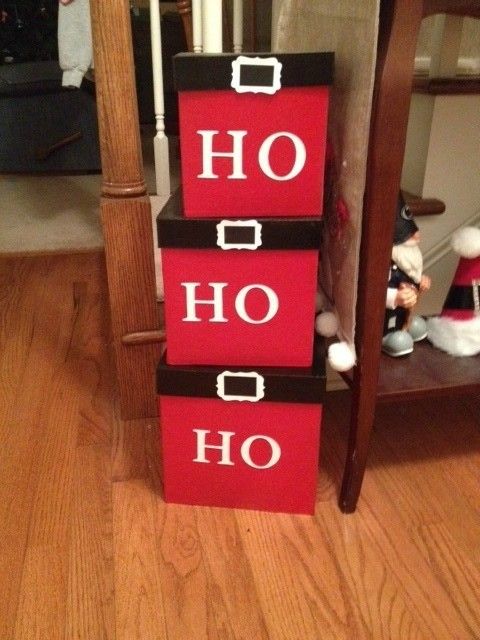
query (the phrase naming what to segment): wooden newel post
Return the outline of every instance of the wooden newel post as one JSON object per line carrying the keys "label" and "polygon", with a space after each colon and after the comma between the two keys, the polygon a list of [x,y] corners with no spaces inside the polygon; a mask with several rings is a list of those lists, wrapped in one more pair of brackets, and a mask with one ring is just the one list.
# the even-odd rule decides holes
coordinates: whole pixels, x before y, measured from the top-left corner
{"label": "wooden newel post", "polygon": [[129,418],[152,416],[156,414],[154,372],[160,349],[159,343],[139,344],[121,340],[130,333],[156,331],[159,325],[155,294],[155,281],[150,200],[147,195],[143,169],[134,70],[131,30],[128,0],[91,0],[97,102],[102,168],[101,214],[105,245],[112,327],[122,417]]}

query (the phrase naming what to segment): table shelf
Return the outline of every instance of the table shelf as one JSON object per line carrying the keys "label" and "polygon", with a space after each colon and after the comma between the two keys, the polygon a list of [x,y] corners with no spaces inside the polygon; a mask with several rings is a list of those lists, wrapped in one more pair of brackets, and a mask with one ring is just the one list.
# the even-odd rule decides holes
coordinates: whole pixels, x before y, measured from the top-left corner
{"label": "table shelf", "polygon": [[379,381],[377,391],[377,400],[383,402],[400,400],[407,397],[412,398],[420,398],[426,395],[469,394],[476,391],[480,393],[480,356],[474,356],[454,357],[432,346],[427,340],[415,345],[414,352],[407,356],[395,358],[382,354],[380,361]]}
{"label": "table shelf", "polygon": [[[377,389],[377,402],[393,402],[409,398],[417,399],[427,396],[441,396],[447,394],[456,395],[476,393],[480,393],[480,355],[468,357],[458,357],[452,356],[432,346],[426,339],[415,345],[414,352],[406,356],[394,358],[384,354],[380,357],[379,379]],[[349,371],[342,376],[350,386],[353,381],[353,372]]]}

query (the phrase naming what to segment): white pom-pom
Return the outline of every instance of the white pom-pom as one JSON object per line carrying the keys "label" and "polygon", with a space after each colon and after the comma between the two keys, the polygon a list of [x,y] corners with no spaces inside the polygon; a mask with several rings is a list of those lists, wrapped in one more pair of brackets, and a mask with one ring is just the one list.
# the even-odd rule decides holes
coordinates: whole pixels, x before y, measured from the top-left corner
{"label": "white pom-pom", "polygon": [[315,323],[315,327],[316,333],[322,336],[327,337],[334,337],[338,330],[338,321],[334,313],[329,311],[321,313],[316,317]]}
{"label": "white pom-pom", "polygon": [[356,361],[354,350],[345,342],[339,342],[331,345],[328,349],[328,360],[332,368],[336,371],[342,372],[347,371],[355,365]]}
{"label": "white pom-pom", "polygon": [[480,256],[480,229],[475,227],[470,226],[459,229],[452,234],[451,241],[451,245],[454,251],[462,257],[471,259]]}

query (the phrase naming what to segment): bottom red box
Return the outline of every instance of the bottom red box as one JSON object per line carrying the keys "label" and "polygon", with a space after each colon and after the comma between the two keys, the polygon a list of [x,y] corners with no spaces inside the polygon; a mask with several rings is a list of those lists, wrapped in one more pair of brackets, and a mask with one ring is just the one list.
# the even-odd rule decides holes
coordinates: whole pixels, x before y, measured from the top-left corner
{"label": "bottom red box", "polygon": [[314,365],[308,368],[264,368],[252,370],[224,367],[167,365],[164,356],[157,369],[157,384],[163,452],[164,501],[184,504],[254,509],[268,511],[307,514],[314,513],[318,467],[321,417],[325,386],[324,351],[322,341],[315,343]]}

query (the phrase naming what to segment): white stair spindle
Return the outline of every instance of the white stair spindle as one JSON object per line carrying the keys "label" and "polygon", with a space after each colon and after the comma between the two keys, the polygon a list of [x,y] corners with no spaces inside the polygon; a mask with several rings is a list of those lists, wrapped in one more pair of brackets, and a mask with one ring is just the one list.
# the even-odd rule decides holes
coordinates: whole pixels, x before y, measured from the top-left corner
{"label": "white stair spindle", "polygon": [[243,0],[234,0],[233,7],[233,53],[241,53],[243,49]]}
{"label": "white stair spindle", "polygon": [[203,53],[221,53],[223,49],[222,24],[222,0],[204,0],[202,4],[202,22],[203,44]]}
{"label": "white stair spindle", "polygon": [[202,27],[202,0],[192,0],[192,28],[193,50],[194,53],[201,53],[203,50]]}
{"label": "white stair spindle", "polygon": [[170,182],[169,151],[168,140],[165,134],[165,116],[163,80],[160,12],[158,0],[150,0],[150,14],[151,36],[154,102],[156,125],[156,134],[154,140],[154,154],[157,196],[169,196],[171,191]]}

